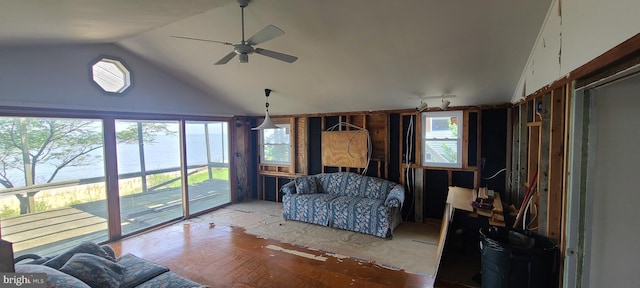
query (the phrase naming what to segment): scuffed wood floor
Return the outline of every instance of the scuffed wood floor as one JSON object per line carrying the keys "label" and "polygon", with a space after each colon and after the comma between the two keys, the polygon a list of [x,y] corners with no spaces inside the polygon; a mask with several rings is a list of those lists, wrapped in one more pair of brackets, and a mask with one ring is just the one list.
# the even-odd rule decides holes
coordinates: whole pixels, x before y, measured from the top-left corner
{"label": "scuffed wood floor", "polygon": [[[246,234],[242,228],[201,224],[186,224],[179,223],[110,244],[118,255],[130,253],[156,263],[169,267],[172,271],[192,280],[213,287],[369,287],[433,287],[433,278],[390,269],[348,258],[341,259],[316,251],[290,245]],[[442,283],[442,287],[456,287]]]}

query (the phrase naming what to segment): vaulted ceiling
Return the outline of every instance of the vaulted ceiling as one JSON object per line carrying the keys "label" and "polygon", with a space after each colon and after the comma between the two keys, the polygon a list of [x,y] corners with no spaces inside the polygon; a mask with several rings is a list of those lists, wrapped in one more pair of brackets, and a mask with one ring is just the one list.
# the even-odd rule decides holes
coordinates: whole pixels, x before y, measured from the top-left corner
{"label": "vaulted ceiling", "polygon": [[[269,24],[279,27],[286,34],[256,46],[300,57],[296,62],[288,63],[255,54],[250,54],[248,63],[238,63],[237,57],[225,65],[213,65],[218,60],[232,51],[232,47],[215,43],[180,39],[170,36],[181,36],[237,43],[241,40],[241,11],[235,0],[47,0],[0,0],[0,46],[20,46],[97,43],[115,43],[180,79],[249,115],[261,115],[264,111],[264,88],[273,89],[270,99],[272,115],[285,114],[404,109],[417,106],[419,98],[453,93],[452,106],[509,103],[552,0],[531,0],[527,1],[497,0],[472,1],[464,0],[252,0],[245,9],[245,33],[248,38]],[[435,107],[440,99],[431,99],[426,102]]]}

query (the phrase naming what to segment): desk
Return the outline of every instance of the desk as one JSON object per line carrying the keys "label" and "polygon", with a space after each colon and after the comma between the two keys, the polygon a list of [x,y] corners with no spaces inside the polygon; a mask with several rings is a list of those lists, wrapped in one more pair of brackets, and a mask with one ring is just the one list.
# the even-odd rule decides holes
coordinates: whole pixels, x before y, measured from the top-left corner
{"label": "desk", "polygon": [[[483,211],[477,211],[471,204],[478,196],[478,191],[474,189],[455,187],[449,187],[446,205],[452,207],[449,210],[450,215],[446,216],[451,221],[456,208],[457,209],[470,212],[472,217],[476,217],[478,215],[489,218],[489,225],[505,227],[502,202],[501,201],[500,194],[496,192],[494,194],[494,206],[493,210],[489,212]],[[480,190],[481,198],[486,198],[486,187],[484,191]]]}
{"label": "desk", "polygon": [[[483,217],[487,218],[490,225],[505,227],[503,212],[503,207],[499,193],[495,192],[494,195],[494,209],[490,213],[482,212],[477,212],[471,204],[478,196],[477,190],[473,189],[449,186],[448,193],[445,206],[445,210],[442,221],[440,236],[437,254],[436,274],[440,264],[445,242],[447,238],[447,233],[449,228],[449,224],[453,221],[453,216],[456,210],[462,210],[468,212],[470,217]],[[480,191],[481,197],[485,197],[487,191]]]}

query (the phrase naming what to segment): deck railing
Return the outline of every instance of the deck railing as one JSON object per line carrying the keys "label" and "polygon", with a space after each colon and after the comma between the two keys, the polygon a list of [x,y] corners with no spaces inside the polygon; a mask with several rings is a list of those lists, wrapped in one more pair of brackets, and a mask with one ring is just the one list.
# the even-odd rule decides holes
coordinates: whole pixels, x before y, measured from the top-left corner
{"label": "deck railing", "polygon": [[[107,221],[108,212],[105,198],[91,201],[82,201],[69,206],[15,216],[0,220],[2,238],[13,242],[16,256],[31,253],[46,255],[52,255],[82,241],[102,242],[108,240]],[[129,233],[181,217],[182,213],[181,187],[169,187],[168,185],[181,179],[181,175],[153,185],[143,192],[139,186],[140,192],[129,195],[121,195],[121,215],[123,215],[123,232]],[[190,208],[208,209],[230,202],[230,197],[228,180],[211,179],[213,174],[209,173],[209,179],[202,183],[189,183],[189,196]],[[105,176],[34,185],[27,187],[19,187],[0,190],[0,198],[9,197],[16,194],[29,193],[88,184],[105,183]],[[141,172],[120,174],[119,180],[139,178],[146,182],[146,176],[151,175],[179,172],[181,168],[168,168],[148,171],[143,175]],[[188,166],[189,175],[211,168],[229,168],[228,163],[208,163],[210,164]]]}

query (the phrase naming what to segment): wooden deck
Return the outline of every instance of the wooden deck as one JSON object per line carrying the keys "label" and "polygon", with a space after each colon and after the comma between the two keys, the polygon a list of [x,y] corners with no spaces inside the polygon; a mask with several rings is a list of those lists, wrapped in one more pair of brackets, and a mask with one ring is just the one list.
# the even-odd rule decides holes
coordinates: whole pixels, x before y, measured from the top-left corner
{"label": "wooden deck", "polygon": [[[3,239],[13,243],[15,257],[31,253],[44,256],[57,254],[84,241],[103,242],[108,240],[107,223],[107,211],[106,200],[99,200],[61,208],[3,219],[0,221]],[[123,236],[140,230],[183,217],[181,188],[169,188],[124,196],[120,198],[122,226]],[[193,213],[229,203],[230,195],[227,181],[212,179],[190,187],[190,211]]]}

